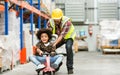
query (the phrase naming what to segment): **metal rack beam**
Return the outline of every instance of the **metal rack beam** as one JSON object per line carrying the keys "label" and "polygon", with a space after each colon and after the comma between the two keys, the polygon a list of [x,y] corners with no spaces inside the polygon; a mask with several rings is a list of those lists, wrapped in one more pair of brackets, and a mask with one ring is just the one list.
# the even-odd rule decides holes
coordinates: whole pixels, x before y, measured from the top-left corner
{"label": "metal rack beam", "polygon": [[49,17],[45,14],[41,13],[41,11],[30,5],[26,2],[24,1],[12,0],[9,1],[17,5],[27,9],[34,13],[38,14],[40,16],[44,17],[45,19],[49,19]]}
{"label": "metal rack beam", "polygon": [[[40,30],[41,26],[41,19],[39,15],[38,20],[38,27]],[[39,11],[41,7],[40,6],[40,0],[38,0],[38,9]]]}
{"label": "metal rack beam", "polygon": [[[33,36],[34,32],[33,34],[33,12],[31,12],[30,17],[31,27],[32,39],[32,47],[34,45],[34,41]],[[30,0],[30,5],[33,6],[33,2],[34,1]]]}

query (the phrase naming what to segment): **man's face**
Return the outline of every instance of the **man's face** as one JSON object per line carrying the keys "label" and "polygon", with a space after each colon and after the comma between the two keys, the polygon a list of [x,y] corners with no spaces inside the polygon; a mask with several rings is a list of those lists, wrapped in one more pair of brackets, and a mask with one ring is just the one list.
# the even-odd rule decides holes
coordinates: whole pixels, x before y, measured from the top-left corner
{"label": "man's face", "polygon": [[54,19],[54,21],[55,25],[59,25],[61,23],[61,19]]}

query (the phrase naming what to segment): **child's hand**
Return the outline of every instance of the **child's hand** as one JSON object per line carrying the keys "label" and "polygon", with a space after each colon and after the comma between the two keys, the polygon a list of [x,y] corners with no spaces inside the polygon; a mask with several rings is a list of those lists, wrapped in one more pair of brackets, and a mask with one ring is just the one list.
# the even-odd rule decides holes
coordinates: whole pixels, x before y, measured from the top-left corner
{"label": "child's hand", "polygon": [[40,50],[39,53],[40,57],[41,55],[42,57],[43,51]]}
{"label": "child's hand", "polygon": [[43,53],[43,51],[41,51],[38,47],[37,52],[38,52],[41,57]]}

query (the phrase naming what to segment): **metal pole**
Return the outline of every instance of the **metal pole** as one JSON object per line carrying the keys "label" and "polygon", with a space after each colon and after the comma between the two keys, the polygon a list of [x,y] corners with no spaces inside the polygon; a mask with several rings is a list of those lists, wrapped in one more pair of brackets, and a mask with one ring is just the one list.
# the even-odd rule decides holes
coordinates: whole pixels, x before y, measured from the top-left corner
{"label": "metal pole", "polygon": [[44,28],[46,28],[46,25],[47,21],[48,20],[44,19]]}
{"label": "metal pole", "polygon": [[[34,41],[33,36],[34,32],[33,34],[33,13],[32,11],[30,17],[31,27],[32,39],[32,45],[34,45]],[[30,0],[30,5],[33,6],[33,2],[34,1]]]}
{"label": "metal pole", "polygon": [[20,6],[16,5],[17,17],[19,17],[20,16],[18,12],[19,11],[19,7]]}
{"label": "metal pole", "polygon": [[8,0],[5,0],[5,35],[8,35]]}
{"label": "metal pole", "polygon": [[24,47],[23,42],[23,9],[24,8],[20,7],[20,47],[22,51],[23,45]]}
{"label": "metal pole", "polygon": [[[38,20],[38,27],[40,30],[41,26],[41,17],[39,15]],[[40,10],[40,0],[38,0],[38,10]]]}
{"label": "metal pole", "polygon": [[19,9],[17,4],[16,7],[17,12]]}

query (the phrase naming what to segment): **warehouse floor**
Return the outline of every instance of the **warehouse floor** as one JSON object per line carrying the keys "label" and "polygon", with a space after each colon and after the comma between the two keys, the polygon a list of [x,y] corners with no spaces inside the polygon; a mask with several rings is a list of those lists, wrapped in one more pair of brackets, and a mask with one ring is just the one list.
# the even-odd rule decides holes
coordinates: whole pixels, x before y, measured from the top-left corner
{"label": "warehouse floor", "polygon": [[[103,55],[101,52],[95,52],[79,51],[79,52],[75,54],[74,59],[75,57],[74,62],[74,74],[72,75],[120,75],[120,55],[110,54]],[[16,66],[13,70],[12,70],[5,72],[1,73],[0,75],[37,75],[37,73],[35,71],[35,67],[31,62],[29,63]],[[64,62],[64,63],[61,68],[56,74],[57,75],[68,75],[67,72],[65,64],[66,60],[65,60],[66,58],[66,56],[63,62]]]}

